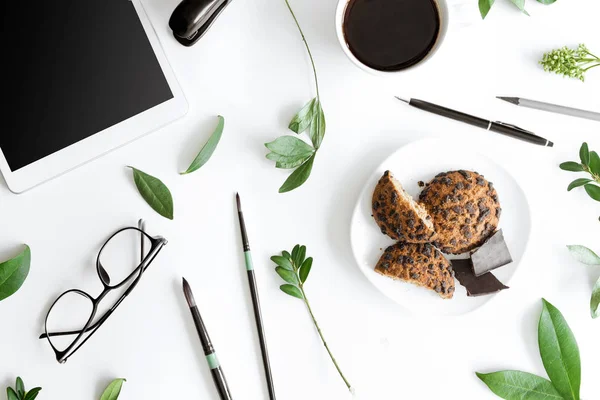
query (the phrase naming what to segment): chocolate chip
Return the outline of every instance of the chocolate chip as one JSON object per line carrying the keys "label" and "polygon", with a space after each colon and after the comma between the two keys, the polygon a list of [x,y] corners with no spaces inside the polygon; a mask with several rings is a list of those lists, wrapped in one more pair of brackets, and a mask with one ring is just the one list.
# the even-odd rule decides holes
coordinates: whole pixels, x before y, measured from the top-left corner
{"label": "chocolate chip", "polygon": [[472,234],[468,226],[463,226],[461,229],[461,231],[464,237],[468,239],[470,239],[472,238]]}
{"label": "chocolate chip", "polygon": [[404,262],[408,264],[414,264],[414,260],[413,258],[409,256],[405,256],[404,258]]}
{"label": "chocolate chip", "polygon": [[387,234],[387,231],[385,226],[382,226],[380,229],[383,234]]}
{"label": "chocolate chip", "polygon": [[445,186],[449,186],[453,183],[451,179],[447,177],[444,177],[440,179],[441,183],[445,185]]}
{"label": "chocolate chip", "polygon": [[428,257],[431,256],[432,250],[432,246],[428,243],[426,243],[423,247],[421,251],[421,255],[422,254]]}
{"label": "chocolate chip", "polygon": [[386,253],[391,252],[393,251],[394,247],[392,246],[388,246],[385,250]]}
{"label": "chocolate chip", "polygon": [[455,188],[459,190],[463,190],[465,187],[464,183],[461,181],[462,182],[458,182],[455,186]]}
{"label": "chocolate chip", "polygon": [[440,262],[438,265],[438,267],[440,270],[444,270],[445,266],[444,263]]}
{"label": "chocolate chip", "polygon": [[396,193],[395,191],[391,193],[391,203],[393,204],[397,204],[398,196],[397,191]]}
{"label": "chocolate chip", "polygon": [[376,200],[373,204],[373,210],[375,210],[375,211],[379,208],[381,204],[377,201]]}
{"label": "chocolate chip", "polygon": [[411,278],[416,280],[420,278],[420,274],[418,273],[411,273],[410,278],[411,276]]}
{"label": "chocolate chip", "polygon": [[470,173],[466,171],[462,170],[457,171],[462,175],[465,179],[470,180]]}
{"label": "chocolate chip", "polygon": [[455,213],[460,214],[462,213],[463,209],[462,207],[458,206],[453,206],[452,209]]}
{"label": "chocolate chip", "polygon": [[471,218],[466,218],[465,221],[465,223],[470,224],[472,222]]}
{"label": "chocolate chip", "polygon": [[449,243],[453,246],[456,246],[457,244],[457,242],[455,238],[451,239]]}
{"label": "chocolate chip", "polygon": [[417,240],[422,241],[426,240],[427,238],[428,237],[424,234],[420,234],[416,236]]}
{"label": "chocolate chip", "polygon": [[415,230],[418,232],[422,231],[424,229],[424,225],[423,224],[419,224],[416,228]]}
{"label": "chocolate chip", "polygon": [[429,270],[433,270],[434,268],[434,264],[429,264],[428,267]]}
{"label": "chocolate chip", "polygon": [[465,206],[466,210],[470,213],[468,214],[475,214],[476,211],[475,206],[473,203],[473,202],[470,201],[465,204]]}
{"label": "chocolate chip", "polygon": [[426,184],[422,181],[418,181],[418,186],[420,187],[424,187],[425,185]]}
{"label": "chocolate chip", "polygon": [[413,233],[409,233],[408,238],[409,236],[409,239],[413,240],[415,239],[415,235]]}
{"label": "chocolate chip", "polygon": [[442,290],[440,285],[436,285],[434,289],[437,293],[440,293]]}
{"label": "chocolate chip", "polygon": [[404,255],[403,257],[402,255],[398,257],[396,261],[399,264],[403,264],[404,262]]}
{"label": "chocolate chip", "polygon": [[384,255],[384,259],[388,261],[390,261],[392,258],[392,254],[388,253]]}
{"label": "chocolate chip", "polygon": [[389,263],[385,262],[387,263],[382,263],[381,265],[381,269],[382,268],[387,270],[389,267]]}
{"label": "chocolate chip", "polygon": [[485,186],[486,184],[485,179],[481,178],[482,177],[477,177],[476,180],[477,185],[481,186]]}
{"label": "chocolate chip", "polygon": [[488,216],[490,215],[490,209],[488,208],[484,208],[486,209],[481,210],[480,214],[478,218],[478,222],[480,222]]}
{"label": "chocolate chip", "polygon": [[496,211],[496,217],[499,218],[500,218],[502,212],[502,208],[497,208]]}
{"label": "chocolate chip", "polygon": [[414,219],[410,219],[406,221],[407,226],[412,229],[412,227],[413,229],[415,225],[415,221]]}
{"label": "chocolate chip", "polygon": [[381,212],[377,214],[377,219],[382,222],[386,222],[387,221],[387,217],[382,213]]}

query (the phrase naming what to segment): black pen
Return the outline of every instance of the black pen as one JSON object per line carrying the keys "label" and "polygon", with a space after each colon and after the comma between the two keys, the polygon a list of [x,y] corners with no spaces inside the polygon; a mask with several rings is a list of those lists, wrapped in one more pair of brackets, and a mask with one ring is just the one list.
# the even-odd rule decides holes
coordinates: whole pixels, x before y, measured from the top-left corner
{"label": "black pen", "polygon": [[183,289],[185,297],[189,307],[205,354],[213,379],[221,400],[231,400],[232,398],[224,375],[209,336],[198,309],[190,287],[185,278],[183,278]]}
{"label": "black pen", "polygon": [[534,144],[552,148],[554,144],[550,141],[522,128],[513,125],[498,121],[492,121],[470,115],[418,99],[411,99],[407,100],[396,96],[397,99],[419,109],[462,122],[524,141]]}
{"label": "black pen", "polygon": [[268,391],[270,400],[275,400],[275,393],[268,353],[264,328],[262,318],[257,286],[256,281],[249,242],[242,210],[240,196],[236,192],[236,199],[242,242],[249,285],[252,299],[256,325],[259,339]]}

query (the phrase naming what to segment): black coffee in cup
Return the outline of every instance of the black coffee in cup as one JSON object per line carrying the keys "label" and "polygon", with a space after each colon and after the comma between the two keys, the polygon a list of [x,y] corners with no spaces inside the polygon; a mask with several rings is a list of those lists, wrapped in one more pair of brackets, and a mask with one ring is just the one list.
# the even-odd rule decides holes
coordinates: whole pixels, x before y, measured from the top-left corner
{"label": "black coffee in cup", "polygon": [[395,71],[404,69],[416,64],[424,59],[432,50],[440,33],[440,13],[436,0],[349,0],[343,17],[343,31],[346,42],[351,52],[360,62],[373,69],[383,71]]}

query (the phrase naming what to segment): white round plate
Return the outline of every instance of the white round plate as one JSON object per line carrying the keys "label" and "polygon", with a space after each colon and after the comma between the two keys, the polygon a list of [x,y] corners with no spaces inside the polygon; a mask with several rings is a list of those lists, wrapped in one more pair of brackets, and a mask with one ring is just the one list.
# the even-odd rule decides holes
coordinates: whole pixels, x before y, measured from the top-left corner
{"label": "white round plate", "polygon": [[477,309],[498,295],[505,295],[510,289],[495,294],[478,297],[467,297],[465,288],[457,282],[453,299],[445,300],[432,291],[406,282],[394,280],[380,275],[374,271],[374,267],[387,246],[394,244],[392,239],[381,233],[371,214],[372,193],[379,179],[386,170],[390,170],[410,195],[417,199],[421,189],[418,185],[418,181],[429,182],[437,173],[460,169],[476,171],[480,173],[493,183],[498,193],[503,212],[500,221],[499,228],[503,229],[505,239],[513,259],[511,263],[492,272],[502,282],[508,286],[524,254],[530,233],[530,210],[523,191],[512,176],[499,165],[482,155],[451,142],[437,139],[426,139],[411,143],[401,148],[384,161],[373,173],[365,184],[354,211],[351,224],[351,244],[354,255],[359,267],[366,277],[381,292],[407,309],[420,315],[461,315]]}

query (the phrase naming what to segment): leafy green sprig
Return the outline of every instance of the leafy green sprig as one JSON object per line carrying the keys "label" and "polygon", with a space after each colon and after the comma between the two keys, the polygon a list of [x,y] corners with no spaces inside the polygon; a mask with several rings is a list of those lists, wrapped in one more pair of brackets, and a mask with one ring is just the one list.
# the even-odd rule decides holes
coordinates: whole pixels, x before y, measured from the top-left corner
{"label": "leafy green sprig", "polygon": [[[485,19],[491,8],[494,4],[496,0],[478,0],[479,8],[482,19]],[[529,15],[525,8],[525,0],[510,0],[523,14]],[[536,0],[540,3],[547,5],[554,3],[557,0]]]}
{"label": "leafy green sprig", "polygon": [[275,161],[276,168],[289,169],[295,169],[279,189],[280,193],[288,192],[299,187],[307,181],[311,173],[316,154],[322,143],[325,134],[326,126],[325,118],[320,99],[318,80],[314,59],[307,41],[294,12],[291,7],[288,0],[284,0],[301,35],[310,59],[314,76],[316,91],[316,97],[309,101],[292,119],[288,128],[297,134],[307,133],[311,144],[295,136],[283,136],[265,145],[270,152],[266,155],[267,159]]}
{"label": "leafy green sprig", "polygon": [[306,258],[306,246],[295,245],[291,253],[283,251],[281,255],[272,256],[271,259],[277,266],[275,270],[278,274],[287,284],[281,285],[280,288],[284,293],[297,298],[303,300],[321,339],[329,355],[339,374],[350,391],[354,392],[349,382],[343,374],[328,345],[316,320],[305,292],[304,286],[311,270],[313,262],[313,257]]}
{"label": "leafy green sprig", "polygon": [[583,186],[588,195],[593,199],[600,202],[600,157],[596,151],[589,151],[587,143],[584,142],[580,149],[580,158],[581,162],[568,161],[560,164],[562,170],[574,172],[585,172],[589,174],[591,178],[579,178],[570,183],[567,189],[569,192],[574,188]]}
{"label": "leafy green sprig", "polygon": [[489,373],[475,373],[497,396],[507,400],[552,400],[580,400],[581,368],[580,354],[576,340],[570,328],[560,311],[543,298],[543,307],[538,326],[538,341],[541,359],[550,380],[533,374],[515,370],[508,370]]}
{"label": "leafy green sprig", "polygon": [[[597,266],[600,267],[600,257],[590,249],[586,247],[578,245],[568,245],[567,247],[574,258],[580,262],[587,265]],[[590,310],[592,318],[596,318],[600,316],[600,276],[592,289],[592,293],[590,301]]]}
{"label": "leafy green sprig", "polygon": [[41,387],[37,387],[27,391],[25,389],[23,380],[19,377],[17,377],[15,387],[14,389],[10,387],[7,388],[7,400],[34,400],[42,389]]}
{"label": "leafy green sprig", "polygon": [[591,53],[584,44],[580,44],[577,49],[571,49],[566,46],[558,49],[553,50],[544,54],[540,63],[546,71],[581,80],[583,82],[585,79],[585,73],[592,68],[600,66],[600,58]]}

